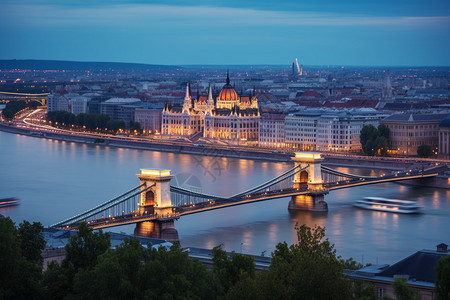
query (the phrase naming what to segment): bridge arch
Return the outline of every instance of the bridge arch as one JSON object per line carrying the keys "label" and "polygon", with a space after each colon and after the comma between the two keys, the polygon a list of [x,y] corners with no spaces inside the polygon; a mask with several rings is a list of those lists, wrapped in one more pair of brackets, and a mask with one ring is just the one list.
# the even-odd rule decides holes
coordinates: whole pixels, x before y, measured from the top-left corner
{"label": "bridge arch", "polygon": [[299,177],[299,183],[301,184],[308,183],[309,178],[309,174],[308,171],[304,170],[305,171],[300,172]]}
{"label": "bridge arch", "polygon": [[153,191],[150,190],[145,193],[144,205],[147,206],[154,206],[155,202],[155,195]]}

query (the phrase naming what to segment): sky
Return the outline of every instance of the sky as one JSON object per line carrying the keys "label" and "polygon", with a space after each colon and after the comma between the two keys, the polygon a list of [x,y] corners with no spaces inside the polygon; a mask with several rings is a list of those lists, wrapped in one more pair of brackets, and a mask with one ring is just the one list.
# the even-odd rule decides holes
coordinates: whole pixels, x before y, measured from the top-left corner
{"label": "sky", "polygon": [[231,0],[227,1],[211,0],[163,0],[159,1],[121,0],[74,1],[70,0],[0,0],[0,59],[35,59],[124,62],[177,65],[203,64],[232,65],[250,65],[267,64],[290,65],[297,57],[303,65],[404,66],[450,66],[450,0],[444,0],[271,0]]}

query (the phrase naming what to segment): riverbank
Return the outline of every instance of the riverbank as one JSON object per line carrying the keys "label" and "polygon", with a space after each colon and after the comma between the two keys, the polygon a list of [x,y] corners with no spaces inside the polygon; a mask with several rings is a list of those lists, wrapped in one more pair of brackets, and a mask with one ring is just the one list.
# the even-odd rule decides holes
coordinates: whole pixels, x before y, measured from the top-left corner
{"label": "riverbank", "polygon": [[[246,150],[239,147],[215,145],[179,144],[175,143],[151,140],[147,141],[119,138],[111,137],[103,135],[83,135],[77,132],[69,133],[34,130],[30,128],[21,128],[0,122],[0,131],[17,134],[62,141],[88,144],[108,147],[127,148],[142,150],[155,151],[206,156],[269,161],[272,162],[291,162],[292,153],[285,153],[272,151],[267,149],[252,149]],[[403,170],[419,163],[430,163],[449,164],[449,161],[427,159],[409,158],[369,157],[358,157],[354,155],[323,153],[324,160],[323,164],[331,166],[366,168],[372,169],[393,170]]]}

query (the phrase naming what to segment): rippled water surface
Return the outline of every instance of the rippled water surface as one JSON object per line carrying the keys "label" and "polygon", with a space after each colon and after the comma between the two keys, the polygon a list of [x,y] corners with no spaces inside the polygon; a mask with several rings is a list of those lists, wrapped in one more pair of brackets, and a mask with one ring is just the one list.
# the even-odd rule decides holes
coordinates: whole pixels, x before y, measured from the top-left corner
{"label": "rippled water surface", "polygon": [[[432,249],[441,242],[450,243],[450,190],[408,186],[392,183],[387,183],[332,191],[326,197],[329,207],[329,213],[298,212],[290,213],[287,209],[289,198],[266,201],[186,216],[175,222],[183,246],[211,248],[222,243],[226,250],[255,254],[270,255],[278,242],[294,243],[296,239],[295,224],[320,225],[326,227],[326,233],[331,242],[335,244],[338,254],[365,262],[392,263],[420,249]],[[141,168],[159,168],[170,169],[181,185],[194,187],[210,194],[229,196],[266,181],[288,170],[292,164],[178,154],[103,147],[42,139],[0,132],[0,198],[15,196],[20,199],[21,204],[15,207],[0,209],[0,213],[9,216],[16,222],[24,220],[39,221],[48,226],[108,200],[138,185],[137,175]],[[425,208],[422,215],[404,215],[363,210],[352,207],[352,202],[366,196],[375,196],[415,200]],[[340,171],[371,175],[385,173],[379,170],[339,168]],[[133,233],[133,226],[123,226],[111,230]]]}

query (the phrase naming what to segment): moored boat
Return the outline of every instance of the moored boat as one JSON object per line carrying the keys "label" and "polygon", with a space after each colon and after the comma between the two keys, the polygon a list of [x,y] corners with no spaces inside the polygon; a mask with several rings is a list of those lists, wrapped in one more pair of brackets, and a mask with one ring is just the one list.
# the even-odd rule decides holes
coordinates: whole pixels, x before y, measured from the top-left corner
{"label": "moored boat", "polygon": [[356,201],[354,204],[354,206],[365,209],[380,211],[398,213],[412,214],[417,213],[421,213],[422,207],[416,204],[416,202],[412,201],[393,199],[384,198],[380,197],[365,197],[364,199]]}

